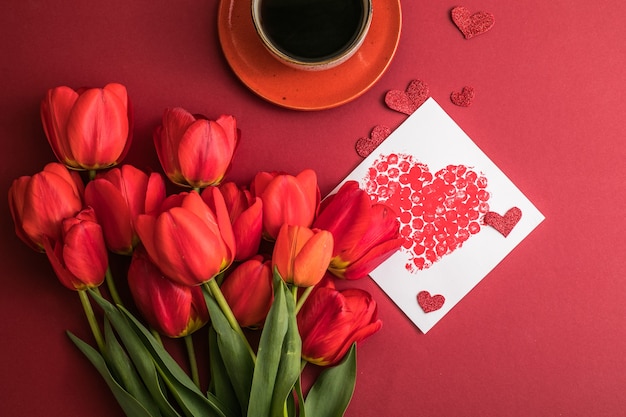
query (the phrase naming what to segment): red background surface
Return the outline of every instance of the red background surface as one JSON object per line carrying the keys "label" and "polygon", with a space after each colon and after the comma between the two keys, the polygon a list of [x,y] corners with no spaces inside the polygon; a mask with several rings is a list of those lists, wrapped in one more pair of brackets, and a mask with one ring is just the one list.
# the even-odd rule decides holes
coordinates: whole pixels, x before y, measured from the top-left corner
{"label": "red background surface", "polygon": [[[404,24],[398,52],[386,75],[364,96],[339,108],[316,112],[298,112],[279,108],[255,96],[232,74],[221,52],[216,29],[217,1],[184,0],[47,2],[34,0],[5,0],[0,18],[0,139],[1,143],[0,188],[6,191],[15,177],[34,174],[53,158],[39,123],[38,105],[46,90],[59,85],[100,86],[115,80],[127,86],[136,109],[135,142],[126,162],[158,168],[150,134],[165,107],[178,106],[213,117],[226,112],[236,116],[244,135],[229,179],[245,183],[259,170],[283,170],[294,173],[308,167],[318,170],[321,190],[326,193],[360,162],[353,145],[376,124],[399,125],[406,117],[385,107],[383,97],[389,89],[404,89],[412,78],[426,80],[435,99],[545,214],[546,220],[427,335],[422,335],[369,279],[356,284],[371,291],[379,302],[383,329],[360,346],[357,387],[348,417],[401,416],[626,416],[626,293],[625,258],[626,156],[624,115],[626,51],[626,3],[620,0],[576,1],[527,1],[468,0],[463,4],[472,11],[487,10],[497,17],[492,31],[466,41],[449,19],[449,10],[458,4],[442,1],[403,1]],[[77,295],[58,285],[44,255],[35,254],[14,236],[7,204],[0,204],[0,252],[2,257],[0,341],[0,414],[4,416],[122,416],[105,384],[65,336],[66,329],[89,338]],[[470,108],[455,107],[449,100],[449,93],[468,84],[476,88],[476,99]]]}

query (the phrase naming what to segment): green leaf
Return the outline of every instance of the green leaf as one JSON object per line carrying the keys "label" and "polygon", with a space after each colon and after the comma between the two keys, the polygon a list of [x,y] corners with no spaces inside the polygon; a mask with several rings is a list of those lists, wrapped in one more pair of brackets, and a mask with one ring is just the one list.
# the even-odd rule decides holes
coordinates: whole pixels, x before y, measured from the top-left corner
{"label": "green leaf", "polygon": [[205,396],[185,372],[158,341],[151,334],[132,314],[122,307],[118,307],[128,318],[130,324],[148,349],[154,361],[161,376],[183,410],[185,414],[190,417],[200,416],[213,417],[232,417],[226,408],[214,395],[209,393]]}
{"label": "green leaf", "polygon": [[243,416],[247,413],[248,405],[252,383],[252,378],[254,370],[254,363],[245,340],[232,328],[224,314],[213,297],[205,292],[204,293],[213,328],[217,335],[217,342],[223,363],[239,403]]}
{"label": "green leaf", "polygon": [[120,344],[115,335],[108,320],[105,320],[104,324],[105,336],[105,343],[106,341],[104,356],[109,368],[112,368],[111,373],[115,375],[120,384],[147,409],[152,416],[161,416],[159,409],[146,388],[126,352]]}
{"label": "green leaf", "polygon": [[209,348],[210,354],[209,358],[210,362],[209,364],[210,368],[212,391],[215,396],[231,410],[237,415],[241,415],[240,404],[232,384],[221,353],[218,344],[218,336],[213,326],[209,330]]}
{"label": "green leaf", "polygon": [[[264,417],[278,415],[282,415],[285,400],[292,388],[299,374],[299,360],[300,356],[299,335],[295,341],[293,324],[295,323],[294,312],[295,308],[291,297],[290,291],[279,276],[274,274],[274,301],[269,311],[261,337],[254,372],[247,417]],[[295,378],[292,379],[294,354],[296,357],[296,366],[298,370]]]}
{"label": "green leaf", "polygon": [[75,344],[94,366],[98,371],[106,382],[121,408],[122,408],[127,417],[155,417],[161,414],[152,414],[135,398],[120,385],[115,379],[107,366],[105,361],[98,351],[70,332],[66,332],[74,344]]}
{"label": "green leaf", "polygon": [[88,293],[101,307],[120,337],[131,359],[154,401],[155,401],[164,416],[169,417],[180,417],[180,415],[171,405],[162,389],[161,382],[158,371],[150,353],[141,340],[130,326],[124,316],[116,307],[93,291]]}
{"label": "green leaf", "polygon": [[339,364],[333,367],[328,368],[322,372],[308,393],[305,403],[305,412],[311,416],[338,417],[343,416],[349,404],[353,394],[356,381],[357,360],[356,357],[356,344],[353,344],[349,352]]}
{"label": "green leaf", "polygon": [[[191,417],[200,415],[210,417],[227,417],[222,406],[214,396],[210,395],[206,397],[163,347],[133,315],[122,307],[116,307],[93,291],[89,293],[103,309],[107,317],[120,336],[139,372],[154,398],[159,401],[159,407],[163,406],[170,416],[180,416],[169,403],[160,388],[160,380],[156,377],[156,370],[186,416]],[[148,365],[148,361],[152,365],[152,370]]]}
{"label": "green leaf", "polygon": [[295,310],[295,301],[287,286],[283,283],[281,278],[281,283],[285,296],[285,300],[287,315],[287,331],[284,338],[282,346],[282,352],[276,376],[276,381],[272,398],[271,411],[270,415],[279,415],[283,409],[286,400],[300,376],[301,368],[301,340],[297,325]]}

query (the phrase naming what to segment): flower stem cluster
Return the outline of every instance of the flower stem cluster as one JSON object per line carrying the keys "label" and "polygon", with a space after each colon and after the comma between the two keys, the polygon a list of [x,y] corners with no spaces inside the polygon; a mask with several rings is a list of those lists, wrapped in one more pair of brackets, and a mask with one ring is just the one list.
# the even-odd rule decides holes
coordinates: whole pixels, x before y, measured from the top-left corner
{"label": "flower stem cluster", "polygon": [[[147,173],[131,165],[120,165],[131,143],[133,116],[126,88],[118,83],[99,88],[72,89],[60,86],[49,91],[41,104],[41,116],[46,136],[58,160],[47,165],[40,173],[15,179],[9,191],[9,204],[17,236],[35,251],[45,253],[56,276],[65,287],[77,291],[96,343],[96,348],[69,333],[71,339],[103,376],[127,416],[237,416],[282,417],[342,415],[348,406],[356,379],[356,345],[382,328],[374,299],[366,291],[337,286],[366,276],[401,246],[396,216],[388,206],[371,204],[369,196],[354,182],[345,183],[337,193],[321,201],[316,172],[306,169],[296,175],[280,172],[259,172],[247,186],[225,181],[241,137],[234,116],[222,115],[214,120],[179,108],[167,109],[152,135],[163,173]],[[164,347],[160,336],[182,340],[189,355],[189,372],[185,372]],[[207,328],[210,372],[199,369],[192,336]],[[108,264],[115,255],[128,269],[123,282],[132,300],[120,299]],[[302,373],[307,362],[324,368],[308,392],[302,386]],[[166,179],[183,189],[167,196]],[[104,325],[99,324],[92,303],[105,313]],[[106,280],[109,291],[99,291]],[[137,310],[143,319],[136,318],[131,311]]]}

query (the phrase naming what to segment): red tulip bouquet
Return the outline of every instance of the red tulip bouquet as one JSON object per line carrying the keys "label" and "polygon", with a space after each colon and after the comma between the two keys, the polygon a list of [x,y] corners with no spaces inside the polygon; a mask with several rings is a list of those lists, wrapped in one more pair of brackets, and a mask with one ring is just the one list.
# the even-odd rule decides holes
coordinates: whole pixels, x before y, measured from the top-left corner
{"label": "red tulip bouquet", "polygon": [[[76,90],[60,86],[49,91],[41,103],[41,116],[46,136],[58,160],[45,166],[41,172],[16,179],[9,190],[9,202],[17,236],[37,252],[44,252],[61,284],[78,294],[94,337],[95,347],[68,332],[70,338],[101,374],[127,417],[198,416],[321,417],[343,415],[350,402],[356,378],[356,345],[381,328],[376,302],[363,289],[336,289],[335,280],[362,279],[401,246],[396,216],[387,206],[373,203],[355,181],[344,184],[337,193],[321,201],[316,174],[310,169],[294,175],[260,171],[247,187],[224,181],[241,136],[233,116],[223,116],[213,120],[177,108],[166,110],[153,138],[165,176],[183,190],[167,196],[165,179],[160,173],[146,173],[130,165],[120,165],[131,144],[133,115],[125,86],[111,83],[105,87]],[[128,300],[121,300],[108,260],[124,259]],[[200,368],[191,335],[203,329],[210,353]],[[162,338],[182,339],[189,358],[186,365],[168,350],[173,342]],[[303,376],[307,362],[315,369],[307,382]],[[200,376],[202,370],[208,383],[203,388]]]}

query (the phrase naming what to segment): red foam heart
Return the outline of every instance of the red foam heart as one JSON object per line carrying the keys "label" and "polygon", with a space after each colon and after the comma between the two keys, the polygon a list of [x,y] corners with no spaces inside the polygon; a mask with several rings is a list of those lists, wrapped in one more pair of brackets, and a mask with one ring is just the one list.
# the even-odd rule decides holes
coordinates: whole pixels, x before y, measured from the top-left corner
{"label": "red foam heart", "polygon": [[451,92],[450,98],[453,103],[458,106],[467,107],[471,105],[473,101],[475,94],[474,88],[470,86],[466,86],[462,88],[461,92]]}
{"label": "red foam heart", "polygon": [[466,8],[462,6],[456,6],[451,11],[451,17],[453,21],[462,33],[466,39],[471,39],[471,38],[484,33],[491,29],[495,22],[495,18],[493,14],[484,11],[480,11],[473,14]]}
{"label": "red foam heart", "polygon": [[506,238],[520,220],[522,216],[522,211],[517,207],[513,207],[506,212],[503,216],[495,212],[489,212],[485,214],[484,219],[484,223],[494,228],[499,232]]}
{"label": "red foam heart", "polygon": [[385,96],[385,102],[388,107],[393,110],[410,115],[428,99],[429,95],[429,88],[427,84],[420,80],[412,80],[405,91],[393,90],[388,91]]}
{"label": "red foam heart", "polygon": [[417,296],[417,300],[419,305],[425,313],[433,312],[440,309],[444,305],[445,301],[445,297],[439,294],[431,296],[431,294],[427,291],[420,291]]}
{"label": "red foam heart", "polygon": [[402,250],[410,256],[405,268],[412,273],[427,268],[462,246],[465,241],[481,230],[479,218],[488,211],[490,194],[487,190],[487,177],[464,165],[449,165],[433,174],[426,165],[405,154],[389,154],[378,157],[372,164],[364,181],[364,188],[369,194],[374,203],[386,203],[397,213],[400,224],[400,233],[406,239]]}
{"label": "red foam heart", "polygon": [[369,137],[363,137],[357,140],[355,147],[358,155],[365,158],[366,157],[391,134],[391,130],[389,127],[382,125],[376,125],[372,130]]}

